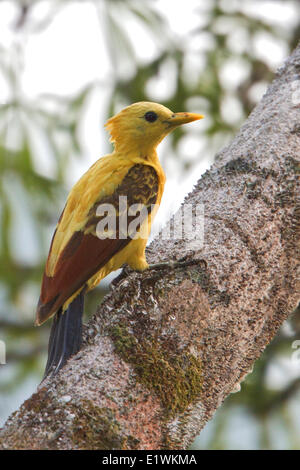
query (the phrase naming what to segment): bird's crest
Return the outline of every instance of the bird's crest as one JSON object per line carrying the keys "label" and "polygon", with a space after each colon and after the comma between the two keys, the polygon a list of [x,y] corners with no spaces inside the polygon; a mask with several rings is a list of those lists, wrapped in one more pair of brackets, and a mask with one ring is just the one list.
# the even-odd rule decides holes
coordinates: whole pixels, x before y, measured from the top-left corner
{"label": "bird's crest", "polygon": [[120,132],[120,128],[119,124],[120,124],[122,110],[121,112],[107,120],[107,121],[104,126],[109,133],[110,135],[110,142],[112,143],[116,142],[117,139]]}

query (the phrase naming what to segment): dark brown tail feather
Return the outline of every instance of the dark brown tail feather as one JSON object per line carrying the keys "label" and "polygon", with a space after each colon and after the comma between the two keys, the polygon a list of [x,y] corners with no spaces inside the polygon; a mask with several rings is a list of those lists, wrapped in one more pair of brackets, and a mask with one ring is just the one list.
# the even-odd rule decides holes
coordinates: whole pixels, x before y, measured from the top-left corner
{"label": "dark brown tail feather", "polygon": [[49,339],[48,350],[48,358],[44,374],[44,378],[49,375],[55,375],[64,365],[70,357],[78,352],[81,346],[82,332],[82,319],[84,304],[84,293],[82,290],[77,297],[72,302],[63,314],[61,307],[54,316]]}

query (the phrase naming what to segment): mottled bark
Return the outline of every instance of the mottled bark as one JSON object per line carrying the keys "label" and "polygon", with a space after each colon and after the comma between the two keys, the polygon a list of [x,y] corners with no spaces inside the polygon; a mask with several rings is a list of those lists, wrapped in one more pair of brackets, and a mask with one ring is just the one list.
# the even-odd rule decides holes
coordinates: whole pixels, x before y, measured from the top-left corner
{"label": "mottled bark", "polygon": [[299,118],[300,96],[300,46],[278,72],[276,78],[233,142],[218,155],[215,164],[202,177],[184,202],[190,204],[204,204],[205,216],[204,246],[193,252],[186,240],[163,240],[158,237],[148,249],[148,261],[155,262],[180,258],[187,255],[190,265],[168,269],[128,274],[106,297],[87,327],[84,347],[53,380],[49,380],[9,418],[0,435],[0,448],[67,449],[186,449],[227,395],[236,389],[299,300],[297,273],[299,266],[299,168],[300,132]]}

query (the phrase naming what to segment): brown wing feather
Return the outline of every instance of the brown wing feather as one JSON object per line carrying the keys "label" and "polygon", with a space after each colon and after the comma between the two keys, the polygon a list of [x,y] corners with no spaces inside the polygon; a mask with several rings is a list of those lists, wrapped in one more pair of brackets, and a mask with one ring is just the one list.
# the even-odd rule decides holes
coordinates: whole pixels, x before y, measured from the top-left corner
{"label": "brown wing feather", "polygon": [[[99,204],[112,204],[118,214],[120,196],[127,196],[127,208],[134,204],[140,203],[147,207],[147,212],[151,213],[151,207],[156,201],[158,189],[158,179],[155,169],[148,165],[136,164],[129,171],[114,193],[95,202],[89,213],[88,219],[82,230],[75,232],[60,255],[55,268],[55,273],[53,277],[49,277],[44,273],[39,303],[37,313],[37,323],[41,324],[63,305],[65,301],[79,289],[117,253],[125,247],[133,238],[119,238],[119,217],[117,217],[116,232],[115,238],[109,238],[101,239],[96,236],[96,226],[103,216],[97,216],[96,212]],[[127,215],[127,227],[135,217]]]}

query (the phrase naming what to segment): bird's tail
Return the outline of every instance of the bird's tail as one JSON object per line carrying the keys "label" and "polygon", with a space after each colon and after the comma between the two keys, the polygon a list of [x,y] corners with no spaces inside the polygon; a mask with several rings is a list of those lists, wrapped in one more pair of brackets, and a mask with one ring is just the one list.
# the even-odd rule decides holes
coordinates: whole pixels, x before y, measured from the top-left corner
{"label": "bird's tail", "polygon": [[79,295],[72,301],[65,312],[62,312],[62,308],[59,309],[55,315],[53,321],[50,334],[48,348],[48,358],[44,374],[44,378],[50,374],[55,375],[64,365],[71,356],[79,351],[81,345],[82,333],[82,319],[84,304],[84,293],[82,290]]}

